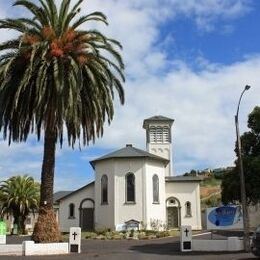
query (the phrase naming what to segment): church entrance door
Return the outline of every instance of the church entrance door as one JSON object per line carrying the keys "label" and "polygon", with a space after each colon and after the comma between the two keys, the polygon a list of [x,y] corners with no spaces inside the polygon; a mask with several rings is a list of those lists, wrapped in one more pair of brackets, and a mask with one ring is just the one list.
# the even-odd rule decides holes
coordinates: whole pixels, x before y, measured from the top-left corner
{"label": "church entrance door", "polygon": [[167,223],[168,229],[170,229],[179,228],[181,225],[181,210],[180,203],[178,199],[174,197],[171,197],[166,200]]}
{"label": "church entrance door", "polygon": [[81,201],[79,209],[79,225],[83,231],[93,231],[94,229],[94,212],[95,204],[94,200],[90,198],[86,198]]}
{"label": "church entrance door", "polygon": [[94,229],[94,208],[83,208],[82,211],[82,230],[87,231],[95,230]]}
{"label": "church entrance door", "polygon": [[178,212],[178,208],[176,207],[169,207],[167,210],[167,215],[168,227],[169,229],[178,228],[179,226]]}

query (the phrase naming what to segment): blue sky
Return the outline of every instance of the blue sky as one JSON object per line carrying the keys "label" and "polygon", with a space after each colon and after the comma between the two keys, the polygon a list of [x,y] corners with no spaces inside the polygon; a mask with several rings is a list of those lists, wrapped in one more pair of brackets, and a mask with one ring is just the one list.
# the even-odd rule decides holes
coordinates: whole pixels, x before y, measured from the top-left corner
{"label": "blue sky", "polygon": [[[142,127],[143,119],[155,115],[162,115],[176,119],[172,128],[173,140],[173,174],[181,174],[192,169],[214,168],[233,165],[235,157],[234,150],[235,137],[234,116],[239,96],[245,85],[249,84],[253,87],[246,93],[241,104],[240,119],[241,131],[246,131],[247,116],[260,101],[260,36],[259,32],[260,16],[260,1],[254,0],[127,0],[123,1],[113,0],[89,0],[82,3],[82,13],[88,13],[97,10],[106,13],[110,23],[109,27],[91,24],[106,34],[120,40],[124,47],[122,54],[126,65],[126,81],[125,85],[126,103],[122,108],[115,99],[115,116],[111,125],[105,127],[104,136],[93,145],[72,150],[65,143],[62,149],[57,148],[55,184],[55,190],[71,190],[81,187],[95,177],[88,161],[131,143],[138,148],[145,149],[145,133]],[[38,143],[35,136],[31,135],[27,143],[7,145],[0,132],[0,178],[5,179],[13,175],[27,173],[40,180],[42,153],[42,142]],[[27,15],[22,9],[10,6],[13,1],[0,1],[0,17]],[[14,37],[14,31],[1,31],[1,41]]]}

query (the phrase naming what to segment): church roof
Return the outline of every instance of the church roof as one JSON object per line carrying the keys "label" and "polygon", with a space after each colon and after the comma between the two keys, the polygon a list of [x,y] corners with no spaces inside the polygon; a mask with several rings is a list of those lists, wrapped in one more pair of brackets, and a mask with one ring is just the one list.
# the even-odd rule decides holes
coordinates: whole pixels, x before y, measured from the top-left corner
{"label": "church roof", "polygon": [[143,121],[143,128],[145,128],[145,126],[146,126],[148,122],[160,122],[167,121],[171,123],[171,125],[174,121],[174,119],[173,119],[159,115],[158,115],[156,116],[155,116],[148,118]]}
{"label": "church roof", "polygon": [[89,186],[94,184],[94,181],[91,182],[76,190],[72,191],[64,191],[56,192],[54,195],[54,199],[56,195],[57,198],[57,194],[60,195],[55,201],[57,205],[62,199],[63,199],[68,197],[84,189]]}
{"label": "church roof", "polygon": [[155,160],[163,161],[163,162],[167,163],[170,161],[166,159],[155,155],[140,149],[138,149],[134,147],[130,144],[127,144],[126,147],[123,148],[108,154],[96,159],[97,160],[90,161],[90,163],[94,169],[95,164],[100,161],[115,158],[149,158]]}
{"label": "church roof", "polygon": [[55,192],[53,195],[53,203],[56,204],[57,204],[60,199],[64,197],[73,192],[74,191],[57,191],[59,192]]}
{"label": "church roof", "polygon": [[165,179],[166,182],[198,182],[202,181],[202,178],[195,176],[166,176]]}

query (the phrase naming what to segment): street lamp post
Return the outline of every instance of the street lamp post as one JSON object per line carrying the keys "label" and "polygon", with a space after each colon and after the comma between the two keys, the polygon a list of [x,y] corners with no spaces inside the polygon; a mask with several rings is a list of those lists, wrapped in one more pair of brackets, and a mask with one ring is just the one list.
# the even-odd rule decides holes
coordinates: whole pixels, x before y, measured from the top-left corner
{"label": "street lamp post", "polygon": [[244,247],[246,252],[249,252],[250,247],[249,240],[249,222],[247,205],[246,196],[245,180],[243,168],[242,154],[241,151],[241,142],[239,130],[239,124],[238,117],[240,104],[242,97],[245,92],[246,91],[250,89],[250,85],[246,85],[240,96],[239,103],[238,101],[237,111],[235,117],[236,135],[237,139],[238,151],[239,167],[240,179],[240,183],[241,201],[243,213],[244,236]]}

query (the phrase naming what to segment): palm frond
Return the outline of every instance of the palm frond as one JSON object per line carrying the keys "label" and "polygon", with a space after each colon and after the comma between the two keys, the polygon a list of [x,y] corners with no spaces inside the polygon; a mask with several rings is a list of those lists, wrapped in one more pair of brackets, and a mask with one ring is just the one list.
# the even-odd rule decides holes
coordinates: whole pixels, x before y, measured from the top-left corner
{"label": "palm frond", "polygon": [[76,29],[81,25],[87,22],[88,21],[100,21],[106,24],[107,26],[108,24],[106,17],[103,13],[99,12],[93,12],[93,13],[80,17],[76,22],[75,21],[71,27],[74,29]]}
{"label": "palm frond", "polygon": [[42,26],[47,26],[49,23],[47,17],[42,8],[38,7],[38,6],[30,1],[26,0],[18,0],[12,5],[15,6],[21,6],[25,8],[32,13],[35,17],[35,19],[36,19],[40,22]]}
{"label": "palm frond", "polygon": [[4,20],[0,20],[0,29],[12,29],[23,33],[27,31],[28,31],[29,27],[28,27],[22,22],[18,20],[12,19],[8,19]]}
{"label": "palm frond", "polygon": [[20,40],[15,39],[13,40],[9,40],[0,44],[0,51],[12,49],[17,49],[19,47],[20,41]]}
{"label": "palm frond", "polygon": [[16,141],[25,141],[31,132],[36,132],[38,139],[41,139],[41,132],[51,126],[56,131],[55,136],[62,146],[64,127],[64,123],[67,128],[69,144],[73,147],[76,141],[83,137],[83,143],[87,144],[103,134],[103,125],[106,120],[109,124],[114,116],[113,100],[117,93],[121,103],[124,104],[124,93],[122,84],[125,80],[124,73],[124,63],[119,52],[122,47],[118,41],[108,38],[97,30],[77,30],[80,26],[91,20],[107,23],[106,16],[100,12],[94,12],[80,17],[73,22],[72,20],[78,15],[82,1],[80,0],[70,9],[71,0],[63,0],[58,13],[54,0],[39,0],[39,5],[29,0],[17,0],[14,5],[23,6],[33,14],[33,18],[24,18],[0,20],[0,28],[14,29],[22,33],[17,39],[1,43],[0,50],[9,51],[0,55],[0,129],[3,133],[4,139],[8,138],[9,142]]}
{"label": "palm frond", "polygon": [[65,18],[66,18],[68,13],[71,0],[66,0],[62,1],[59,12],[59,30],[60,28],[59,34],[60,36],[60,33],[64,31],[63,24],[64,20],[65,22]]}

